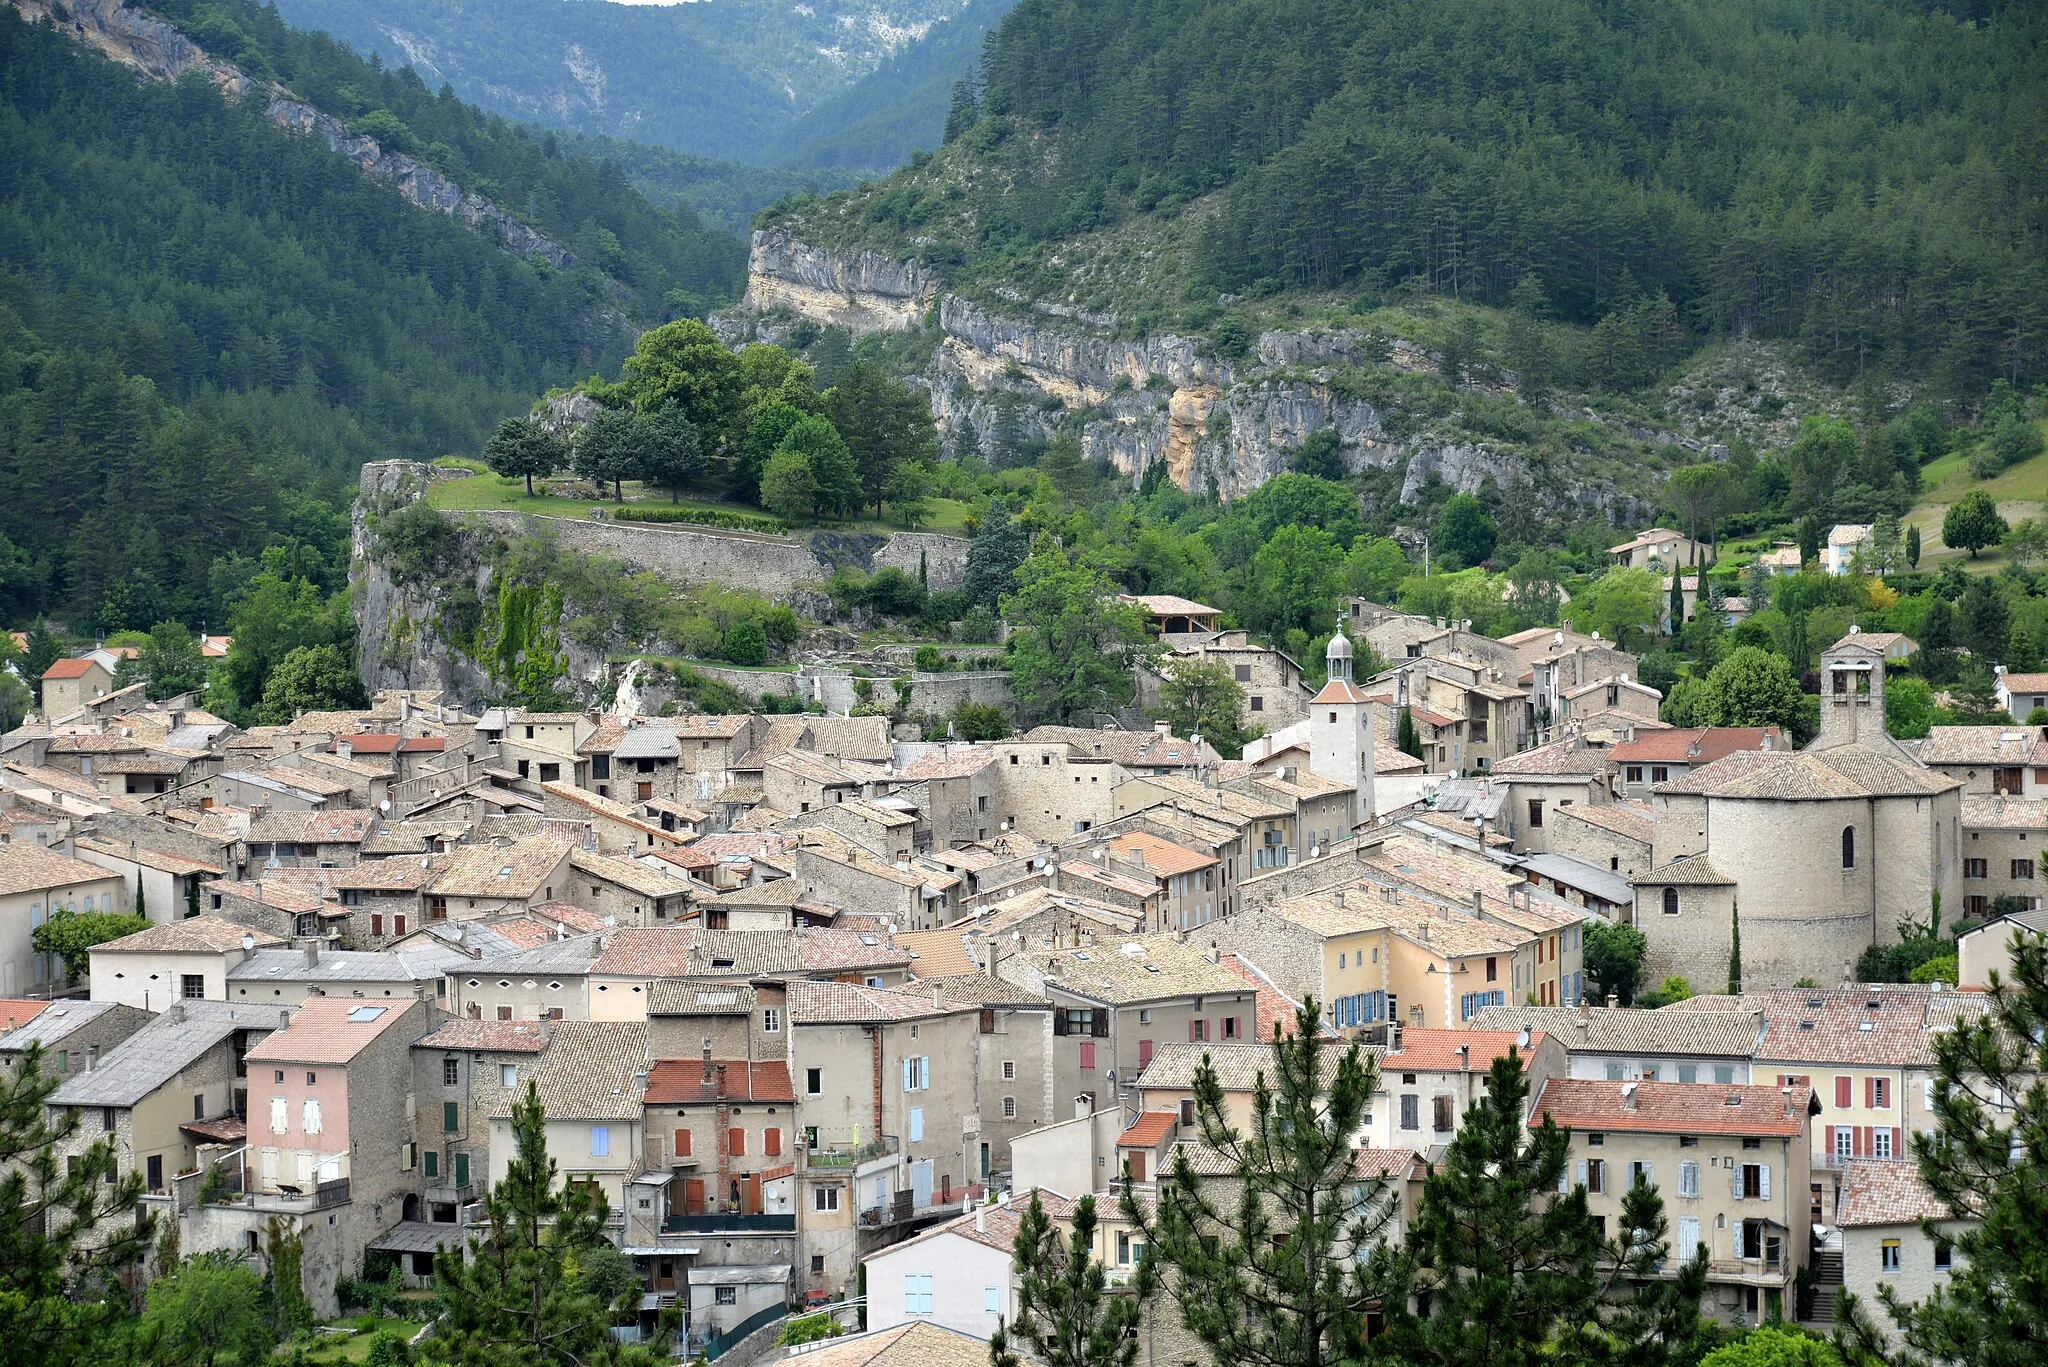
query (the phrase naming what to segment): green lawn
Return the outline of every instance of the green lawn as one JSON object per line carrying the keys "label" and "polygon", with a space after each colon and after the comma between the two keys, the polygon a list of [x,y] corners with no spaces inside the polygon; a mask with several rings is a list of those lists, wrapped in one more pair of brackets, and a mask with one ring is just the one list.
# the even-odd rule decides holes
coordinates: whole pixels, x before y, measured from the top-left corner
{"label": "green lawn", "polygon": [[[462,478],[436,481],[429,488],[428,505],[442,511],[468,511],[498,509],[584,519],[594,507],[616,508],[614,503],[526,493],[524,481],[485,473]],[[761,516],[761,510],[752,506],[689,498],[674,506],[666,494],[636,481],[625,481],[623,488],[626,503],[662,507],[679,506],[701,510],[733,512]],[[967,507],[957,500],[938,498],[929,501],[930,520],[917,530],[956,534],[964,532]],[[906,529],[898,522],[866,518],[818,524],[826,529],[844,532],[892,532]],[[668,525],[687,530],[694,529],[690,523],[642,525]]]}
{"label": "green lawn", "polygon": [[1989,547],[1972,560],[1962,551],[1949,549],[1941,540],[1941,525],[1949,506],[1970,489],[1982,488],[1992,496],[2008,523],[2043,516],[2048,503],[2048,450],[1987,480],[1978,480],[1970,474],[1965,453],[1948,454],[1923,469],[1924,490],[1920,500],[1905,518],[1906,524],[1920,527],[1923,539],[1922,567],[1958,560],[1968,572],[1991,573],[2004,564],[2003,552]]}
{"label": "green lawn", "polygon": [[[350,1364],[363,1362],[367,1356],[373,1335],[369,1332],[349,1335],[325,1334],[317,1335],[307,1355],[307,1361],[323,1364]],[[404,1319],[381,1319],[376,1322],[376,1330],[392,1330],[408,1340],[423,1327],[423,1321]]]}

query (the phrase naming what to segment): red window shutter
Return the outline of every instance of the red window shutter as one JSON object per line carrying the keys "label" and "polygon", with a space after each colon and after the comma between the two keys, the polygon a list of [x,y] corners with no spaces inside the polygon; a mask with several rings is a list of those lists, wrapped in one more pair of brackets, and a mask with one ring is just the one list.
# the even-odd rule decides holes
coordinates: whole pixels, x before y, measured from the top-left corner
{"label": "red window shutter", "polygon": [[1188,1023],[1188,1038],[1189,1042],[1198,1042],[1198,1032],[1197,1034],[1198,1021],[1191,1019]]}
{"label": "red window shutter", "polygon": [[778,1127],[769,1127],[764,1129],[764,1146],[763,1151],[766,1156],[778,1156],[782,1153],[781,1132]]}
{"label": "red window shutter", "polygon": [[1096,1066],[1096,1045],[1091,1041],[1083,1041],[1080,1046],[1080,1055],[1079,1066],[1082,1071],[1093,1071]]}
{"label": "red window shutter", "polygon": [[1154,1054],[1154,1042],[1149,1039],[1141,1039],[1139,1043],[1139,1066],[1142,1069],[1150,1064]]}
{"label": "red window shutter", "polygon": [[1874,1149],[1874,1143],[1872,1137],[1873,1126],[1861,1126],[1858,1131],[1860,1142],[1859,1153],[1864,1156],[1871,1156]]}
{"label": "red window shutter", "polygon": [[1865,1078],[1865,1108],[1875,1108],[1877,1104],[1877,1080],[1873,1078]]}
{"label": "red window shutter", "polygon": [[728,1133],[728,1153],[737,1156],[743,1156],[746,1152],[744,1128],[739,1127],[731,1127]]}
{"label": "red window shutter", "polygon": [[394,934],[401,937],[405,935],[406,931],[406,917],[402,914],[396,914],[394,917]]}
{"label": "red window shutter", "polygon": [[1836,1138],[1839,1127],[1831,1125],[1826,1127],[1825,1150],[1826,1155],[1831,1158],[1837,1153]]}
{"label": "red window shutter", "polygon": [[1847,1076],[1837,1076],[1835,1080],[1835,1105],[1841,1109],[1848,1109],[1853,1103],[1853,1079]]}
{"label": "red window shutter", "polygon": [[1893,1159],[1903,1159],[1905,1155],[1902,1144],[1902,1131],[1900,1127],[1891,1127],[1891,1150]]}
{"label": "red window shutter", "polygon": [[382,914],[373,913],[371,917],[371,929],[373,936],[381,937],[383,933],[383,918]]}
{"label": "red window shutter", "polygon": [[692,1132],[685,1128],[679,1128],[674,1131],[674,1156],[680,1158],[692,1156]]}

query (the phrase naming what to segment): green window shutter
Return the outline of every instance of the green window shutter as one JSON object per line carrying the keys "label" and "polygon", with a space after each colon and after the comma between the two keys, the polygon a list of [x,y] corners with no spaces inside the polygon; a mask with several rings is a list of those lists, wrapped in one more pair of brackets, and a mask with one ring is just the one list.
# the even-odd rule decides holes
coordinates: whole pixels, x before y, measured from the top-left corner
{"label": "green window shutter", "polygon": [[468,1185],[470,1178],[470,1155],[466,1152],[457,1152],[454,1156],[455,1185],[459,1187]]}
{"label": "green window shutter", "polygon": [[424,1176],[433,1178],[438,1176],[438,1151],[428,1150],[424,1155]]}
{"label": "green window shutter", "polygon": [[451,1101],[443,1103],[444,1117],[444,1131],[453,1133],[459,1129],[459,1103]]}

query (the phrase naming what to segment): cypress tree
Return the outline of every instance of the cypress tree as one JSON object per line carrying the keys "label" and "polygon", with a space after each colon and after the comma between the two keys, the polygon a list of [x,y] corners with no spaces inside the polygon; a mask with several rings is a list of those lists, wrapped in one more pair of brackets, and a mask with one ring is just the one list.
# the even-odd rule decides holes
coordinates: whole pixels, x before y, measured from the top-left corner
{"label": "cypress tree", "polygon": [[968,77],[964,75],[953,85],[950,105],[942,137],[944,144],[951,144],[978,120],[980,114],[973,87]]}
{"label": "cypress tree", "polygon": [[1732,996],[1740,995],[1742,979],[1741,936],[1739,921],[1739,902],[1733,906],[1731,913],[1731,950],[1728,971],[1728,993]]}
{"label": "cypress tree", "polygon": [[146,895],[141,870],[138,866],[136,877],[136,891],[134,913],[137,917],[147,918]]}
{"label": "cypress tree", "polygon": [[1405,705],[1400,710],[1397,726],[1397,747],[1403,753],[1415,758],[1422,758],[1422,749],[1417,728],[1409,706]]}
{"label": "cypress tree", "polygon": [[1070,1237],[1063,1243],[1046,1213],[1039,1193],[1034,1189],[1013,1246],[1013,1264],[1019,1278],[1018,1314],[1012,1325],[999,1326],[989,1342],[992,1367],[1018,1367],[1019,1359],[1008,1347],[1013,1334],[1047,1367],[1132,1367],[1140,1346],[1139,1329],[1156,1280],[1154,1256],[1149,1248],[1138,1259],[1129,1295],[1109,1292],[1104,1266],[1091,1257],[1098,1220],[1093,1196],[1084,1196],[1075,1206]]}
{"label": "cypress tree", "polygon": [[1361,1177],[1352,1145],[1379,1082],[1377,1063],[1353,1042],[1326,1066],[1323,1050],[1340,1047],[1322,1037],[1314,1001],[1299,1006],[1292,1034],[1276,1024],[1271,1056],[1272,1082],[1262,1068],[1253,1088],[1249,1132],[1240,1132],[1226,1119],[1223,1088],[1207,1056],[1194,1075],[1196,1117],[1208,1175],[1197,1175],[1184,1145],[1158,1184],[1156,1217],[1149,1220],[1125,1186],[1123,1214],[1146,1233],[1147,1247],[1173,1275],[1166,1281],[1187,1329],[1217,1363],[1257,1363],[1267,1367],[1317,1367],[1356,1360],[1368,1308],[1400,1299],[1399,1262],[1383,1238],[1393,1201],[1385,1179]]}
{"label": "cypress tree", "polygon": [[1668,612],[1669,618],[1667,632],[1675,638],[1682,631],[1684,623],[1684,589],[1682,572],[1674,566],[1671,578]]}
{"label": "cypress tree", "polygon": [[1906,534],[1905,556],[1909,567],[1917,569],[1921,554],[1921,532],[1917,525],[1908,527]]}

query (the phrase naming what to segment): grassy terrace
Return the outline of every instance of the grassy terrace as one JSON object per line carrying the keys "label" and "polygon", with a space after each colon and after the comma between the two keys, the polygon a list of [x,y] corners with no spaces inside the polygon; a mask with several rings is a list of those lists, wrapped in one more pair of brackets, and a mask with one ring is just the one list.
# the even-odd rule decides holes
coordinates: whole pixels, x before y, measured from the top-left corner
{"label": "grassy terrace", "polygon": [[[526,492],[524,481],[480,471],[455,479],[435,480],[428,491],[429,506],[442,511],[503,510],[584,519],[593,508],[616,509],[615,503]],[[633,480],[624,482],[625,504],[667,508],[671,506],[763,516],[762,510],[751,506],[689,497],[672,504],[668,494]],[[915,530],[963,535],[967,506],[956,500],[939,498],[928,501],[931,518]],[[819,522],[817,528],[844,533],[887,533],[910,529],[895,520],[865,518]],[[638,525],[675,527],[684,530],[712,530],[685,523],[667,524],[650,523]],[[472,463],[443,460],[442,465],[474,471]]]}

